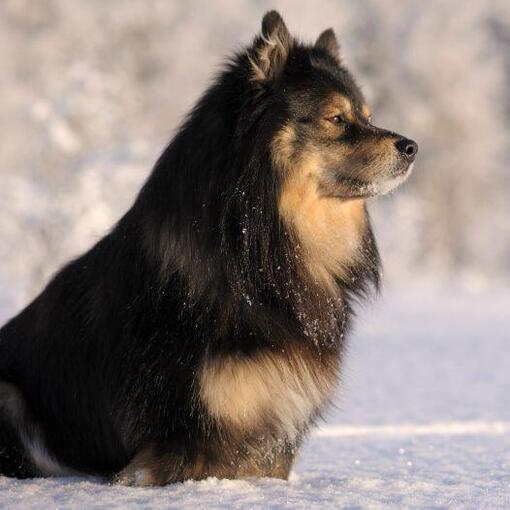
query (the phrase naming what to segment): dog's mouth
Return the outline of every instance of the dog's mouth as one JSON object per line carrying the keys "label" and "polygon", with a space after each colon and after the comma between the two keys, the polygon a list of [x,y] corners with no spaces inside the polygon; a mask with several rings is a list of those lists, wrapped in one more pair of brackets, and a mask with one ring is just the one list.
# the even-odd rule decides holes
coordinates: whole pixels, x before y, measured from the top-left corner
{"label": "dog's mouth", "polygon": [[409,176],[412,172],[416,155],[418,151],[418,145],[412,140],[405,138],[401,138],[393,144],[392,150],[383,157],[377,157],[373,159],[369,159],[368,164],[364,164],[363,158],[356,160],[358,166],[353,173],[346,175],[337,175],[337,181],[344,192],[346,191],[348,197],[367,198],[384,195],[393,191],[401,185]]}
{"label": "dog's mouth", "polygon": [[343,199],[369,198],[387,194],[399,187],[410,175],[413,169],[418,147],[414,141],[402,137],[396,142],[391,138],[378,151],[374,150],[373,144],[361,145],[350,153],[341,155],[339,160],[336,153],[327,155],[318,163],[317,177],[319,194],[324,197]]}
{"label": "dog's mouth", "polygon": [[388,171],[377,173],[373,178],[369,179],[353,176],[337,176],[335,180],[335,184],[323,187],[323,195],[333,198],[345,199],[352,198],[369,198],[384,195],[393,191],[401,185],[411,174],[414,166],[414,161],[399,161],[395,166]]}
{"label": "dog's mouth", "polygon": [[414,161],[409,163],[408,163],[396,171],[390,173],[390,174],[387,178],[379,180],[369,184],[369,188],[372,193],[366,198],[388,194],[396,189],[404,182],[405,182],[412,172],[414,165]]}

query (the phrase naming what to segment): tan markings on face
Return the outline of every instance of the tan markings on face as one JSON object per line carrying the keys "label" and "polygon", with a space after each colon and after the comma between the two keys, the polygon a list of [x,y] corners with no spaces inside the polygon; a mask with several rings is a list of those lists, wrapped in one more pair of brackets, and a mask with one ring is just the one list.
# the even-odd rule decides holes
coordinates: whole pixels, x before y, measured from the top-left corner
{"label": "tan markings on face", "polygon": [[294,127],[290,124],[286,124],[277,134],[272,141],[271,146],[271,154],[275,166],[285,173],[289,172],[292,168],[292,164],[294,152],[294,148],[293,145],[296,137]]}
{"label": "tan markings on face", "polygon": [[334,117],[336,115],[341,115],[345,117],[349,122],[354,122],[355,118],[352,105],[348,98],[337,92],[332,92],[322,110],[321,111],[321,115],[324,120]]}
{"label": "tan markings on face", "polygon": [[294,157],[290,144],[294,138],[292,126],[287,124],[275,139],[272,149],[273,161],[285,171],[279,201],[280,215],[286,223],[297,235],[307,267],[314,279],[335,290],[334,277],[346,275],[347,267],[360,256],[361,240],[366,224],[364,201],[360,199],[345,200],[326,196],[320,193],[319,184],[324,165],[323,156],[320,150],[311,148]]}
{"label": "tan markings on face", "polygon": [[336,370],[325,370],[323,365],[314,360],[301,356],[288,353],[271,352],[259,353],[253,356],[228,355],[210,358],[204,361],[199,378],[201,400],[213,418],[227,426],[232,426],[244,431],[254,431],[268,424],[290,439],[295,438],[310,419],[331,397],[336,379]]}
{"label": "tan markings on face", "polygon": [[371,113],[369,108],[368,105],[364,104],[362,106],[361,113],[362,117],[367,121],[369,121],[371,117]]}
{"label": "tan markings on face", "polygon": [[392,135],[387,136],[377,137],[366,140],[359,144],[355,150],[345,156],[338,165],[342,175],[347,178],[353,178],[365,183],[364,190],[368,196],[379,194],[379,188],[382,183],[386,183],[392,180],[399,175],[400,166],[408,164],[400,158],[394,146],[396,137]]}

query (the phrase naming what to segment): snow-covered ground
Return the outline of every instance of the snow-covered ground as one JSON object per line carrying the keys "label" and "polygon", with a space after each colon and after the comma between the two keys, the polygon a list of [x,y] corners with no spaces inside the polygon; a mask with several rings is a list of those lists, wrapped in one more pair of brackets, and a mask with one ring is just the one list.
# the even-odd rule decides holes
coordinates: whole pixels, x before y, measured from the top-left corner
{"label": "snow-covered ground", "polygon": [[270,480],[248,481],[223,481],[212,479],[153,489],[113,487],[99,480],[61,479],[18,481],[0,478],[0,508],[191,508],[352,508],[510,508],[510,291],[500,291],[472,294],[401,290],[388,293],[375,303],[360,311],[358,325],[352,339],[341,391],[337,403],[320,430],[315,431],[306,444],[289,482]]}

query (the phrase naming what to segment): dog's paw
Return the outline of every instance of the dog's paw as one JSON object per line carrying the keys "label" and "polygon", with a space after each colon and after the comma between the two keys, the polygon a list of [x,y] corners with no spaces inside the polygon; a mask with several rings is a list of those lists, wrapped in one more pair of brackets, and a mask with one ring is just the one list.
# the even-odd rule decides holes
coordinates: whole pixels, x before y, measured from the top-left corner
{"label": "dog's paw", "polygon": [[121,471],[114,476],[111,482],[116,485],[139,487],[148,487],[156,485],[156,482],[152,472],[149,468],[144,468],[132,469],[128,466],[127,468]]}

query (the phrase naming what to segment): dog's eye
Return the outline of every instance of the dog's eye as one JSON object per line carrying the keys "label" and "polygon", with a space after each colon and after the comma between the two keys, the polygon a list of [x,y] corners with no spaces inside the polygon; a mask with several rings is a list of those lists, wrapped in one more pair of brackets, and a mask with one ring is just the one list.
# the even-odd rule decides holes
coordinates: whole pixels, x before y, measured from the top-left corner
{"label": "dog's eye", "polygon": [[328,120],[332,123],[338,125],[346,124],[347,122],[347,120],[343,116],[339,114],[340,115],[336,115],[327,119]]}

